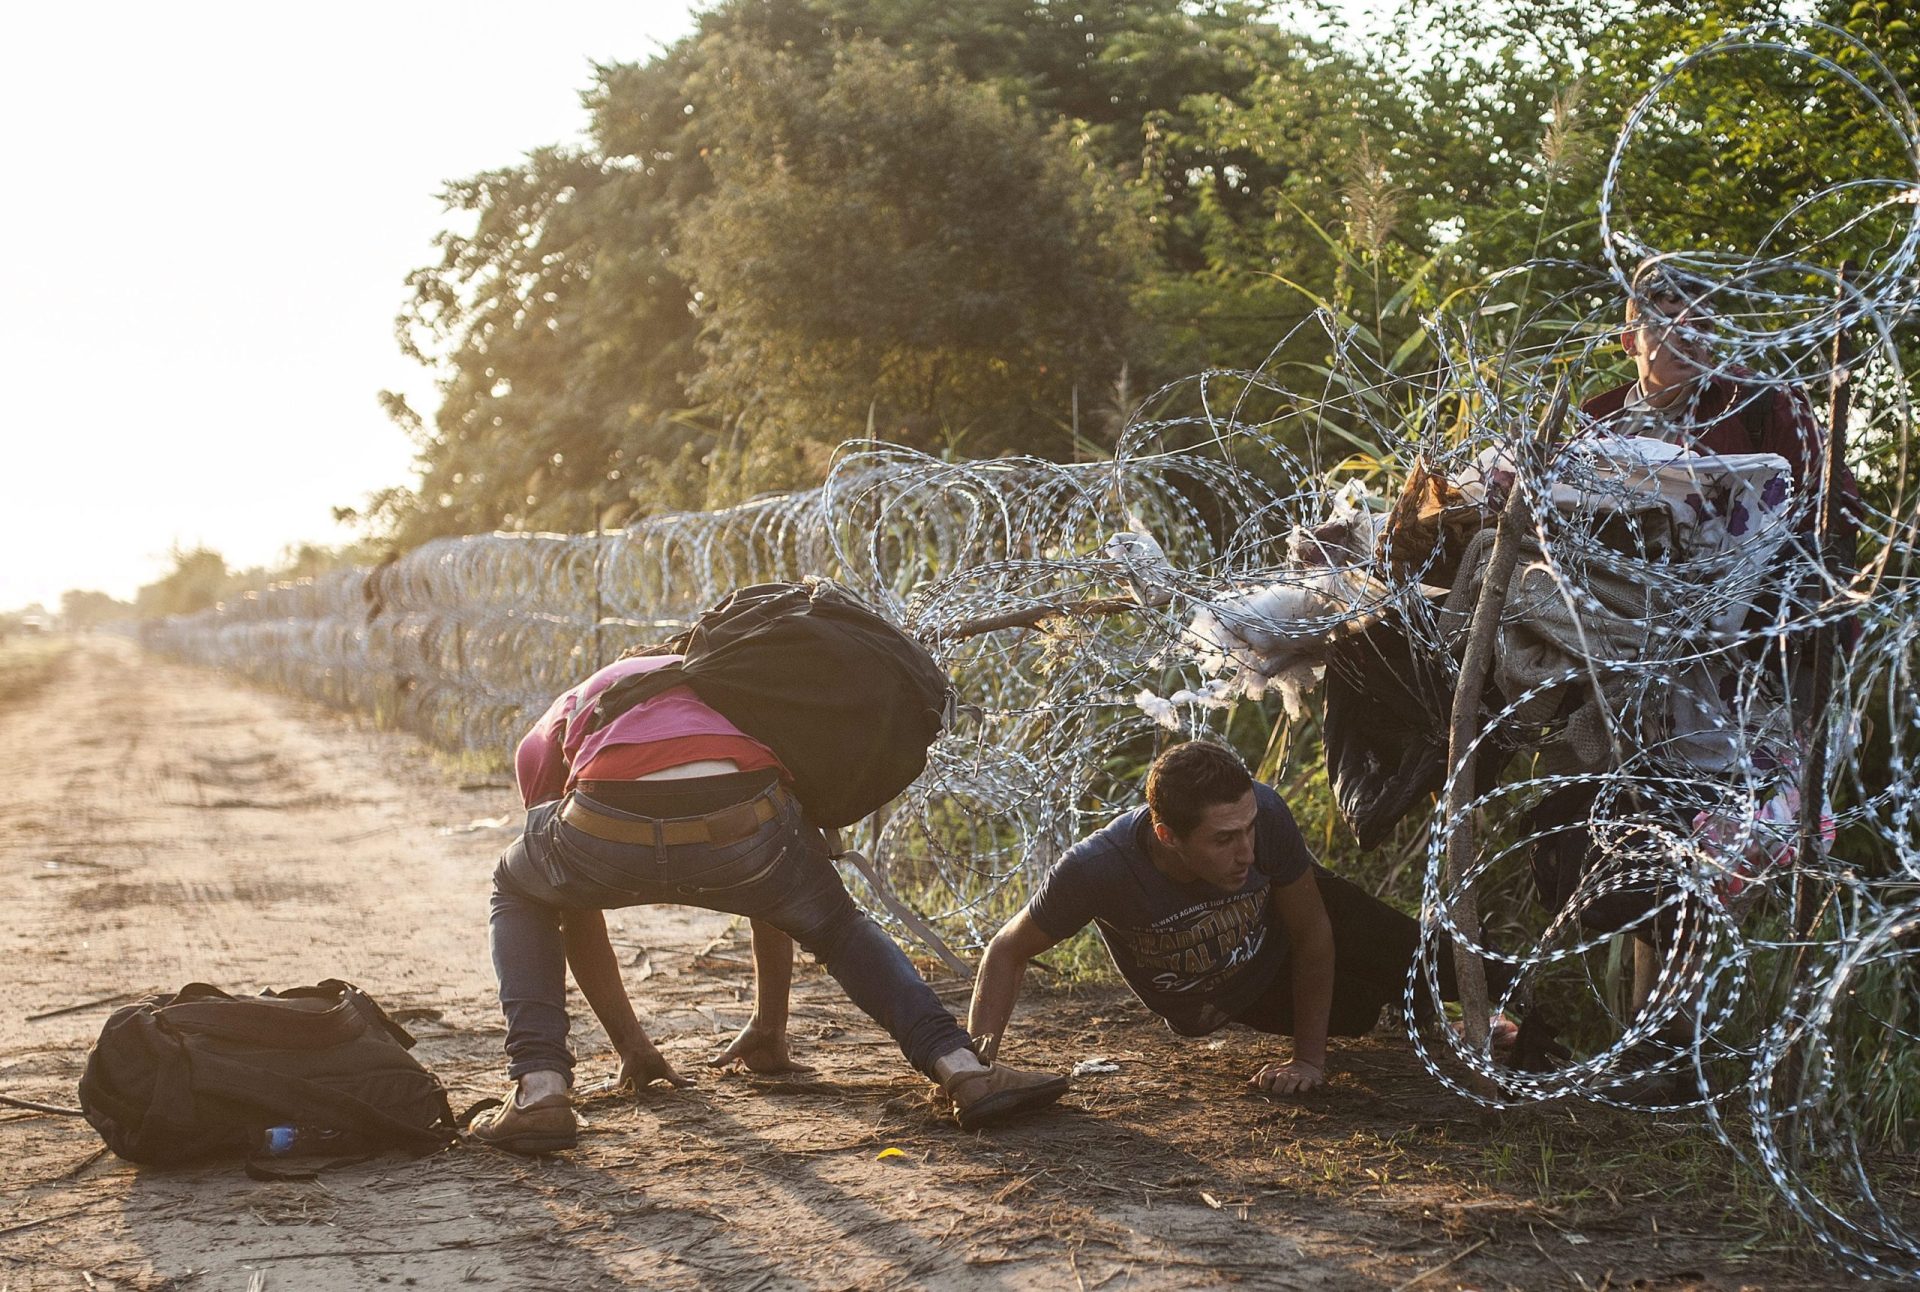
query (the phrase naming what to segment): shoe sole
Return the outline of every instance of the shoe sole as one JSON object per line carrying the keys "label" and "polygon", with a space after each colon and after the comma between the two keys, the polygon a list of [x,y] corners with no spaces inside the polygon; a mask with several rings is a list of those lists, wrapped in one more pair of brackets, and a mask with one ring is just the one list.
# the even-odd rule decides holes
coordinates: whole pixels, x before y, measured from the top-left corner
{"label": "shoe sole", "polygon": [[577,1134],[522,1134],[500,1139],[492,1139],[468,1132],[464,1137],[470,1143],[522,1155],[542,1155],[577,1147]]}
{"label": "shoe sole", "polygon": [[991,1095],[955,1113],[961,1129],[969,1131],[1000,1122],[1054,1103],[1069,1089],[1069,1080],[1064,1077],[1058,1077],[1043,1084],[1012,1091],[1006,1091]]}

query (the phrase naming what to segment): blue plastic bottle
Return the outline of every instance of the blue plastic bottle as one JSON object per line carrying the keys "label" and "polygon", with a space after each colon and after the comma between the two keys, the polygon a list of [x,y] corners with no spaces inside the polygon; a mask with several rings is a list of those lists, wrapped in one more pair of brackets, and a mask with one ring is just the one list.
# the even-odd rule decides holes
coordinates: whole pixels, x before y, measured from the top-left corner
{"label": "blue plastic bottle", "polygon": [[261,1136],[260,1151],[269,1156],[286,1156],[298,1154],[332,1153],[342,1147],[345,1137],[340,1131],[283,1125],[266,1129]]}

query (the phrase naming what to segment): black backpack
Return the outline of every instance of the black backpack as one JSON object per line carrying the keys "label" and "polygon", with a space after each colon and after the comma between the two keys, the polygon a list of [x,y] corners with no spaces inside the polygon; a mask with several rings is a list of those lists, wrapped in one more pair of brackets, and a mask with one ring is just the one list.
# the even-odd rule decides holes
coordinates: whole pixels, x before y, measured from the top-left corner
{"label": "black backpack", "polygon": [[268,1128],[292,1125],[304,1132],[329,1132],[338,1152],[433,1151],[452,1142],[454,1120],[443,1085],[408,1052],[415,1041],[370,998],[351,984],[330,979],[317,985],[241,999],[199,982],[170,995],[151,996],[112,1013],[91,1053],[78,1088],[83,1114],[118,1156],[137,1163],[167,1165],[257,1151]]}
{"label": "black backpack", "polygon": [[853,824],[879,809],[910,785],[926,767],[927,750],[949,719],[954,688],[927,650],[846,590],[825,579],[809,578],[800,583],[763,584],[737,590],[700,616],[691,629],[666,644],[665,651],[685,656],[680,663],[619,680],[600,695],[591,717],[594,730],[668,689],[687,684],[708,705],[775,753],[794,778],[794,792],[814,825],[830,828]]}

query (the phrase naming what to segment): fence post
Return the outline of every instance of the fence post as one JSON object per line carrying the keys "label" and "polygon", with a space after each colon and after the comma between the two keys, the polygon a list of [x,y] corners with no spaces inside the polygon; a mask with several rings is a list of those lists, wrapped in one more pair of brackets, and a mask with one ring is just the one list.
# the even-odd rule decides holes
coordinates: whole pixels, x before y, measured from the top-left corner
{"label": "fence post", "polygon": [[588,531],[589,540],[593,546],[592,633],[592,672],[597,672],[606,662],[603,657],[602,634],[602,621],[604,617],[602,582],[604,573],[603,548],[600,525],[601,512],[596,500],[592,505],[593,509]]}
{"label": "fence post", "polygon": [[[1799,832],[1795,856],[1795,933],[1802,943],[1811,934],[1815,920],[1815,883],[1810,868],[1822,844],[1835,627],[1821,622],[1812,629],[1807,650],[1807,667],[1811,670],[1805,750],[1801,767]],[[1836,329],[1833,343],[1828,424],[1821,469],[1815,548],[1820,574],[1807,582],[1824,601],[1826,584],[1851,574],[1851,554],[1838,551],[1837,479],[1845,464],[1847,422],[1850,412],[1852,346],[1844,318],[1848,281],[1857,268],[1851,260],[1842,265],[1836,281]],[[1788,663],[1789,713],[1792,709],[1793,669]],[[1794,979],[1800,978],[1797,952]]]}
{"label": "fence post", "polygon": [[1471,746],[1480,732],[1481,704],[1509,582],[1517,562],[1527,510],[1524,485],[1538,481],[1569,407],[1569,384],[1564,373],[1558,382],[1540,432],[1520,446],[1513,483],[1498,519],[1490,558],[1474,608],[1452,702],[1449,729],[1449,791],[1445,819],[1456,822],[1448,838],[1444,879],[1452,898],[1453,923],[1460,933],[1452,947],[1464,1024],[1464,1040],[1471,1051],[1486,1048],[1489,1018],[1485,966],[1474,948],[1482,939],[1476,896],[1462,878],[1473,862],[1477,840],[1474,819],[1468,808],[1477,795]]}

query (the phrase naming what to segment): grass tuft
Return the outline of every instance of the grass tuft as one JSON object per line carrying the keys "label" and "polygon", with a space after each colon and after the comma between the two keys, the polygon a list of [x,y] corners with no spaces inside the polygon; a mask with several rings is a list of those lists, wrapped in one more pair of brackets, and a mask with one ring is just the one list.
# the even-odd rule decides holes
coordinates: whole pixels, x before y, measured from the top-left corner
{"label": "grass tuft", "polygon": [[56,674],[72,646],[72,639],[62,636],[12,638],[0,641],[0,707],[19,703],[29,697]]}

